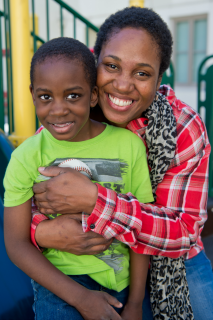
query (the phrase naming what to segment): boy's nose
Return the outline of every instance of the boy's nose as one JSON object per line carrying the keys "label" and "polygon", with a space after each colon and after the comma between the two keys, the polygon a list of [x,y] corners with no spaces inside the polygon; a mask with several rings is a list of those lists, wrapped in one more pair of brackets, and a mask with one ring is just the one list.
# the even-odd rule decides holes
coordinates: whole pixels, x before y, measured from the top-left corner
{"label": "boy's nose", "polygon": [[59,103],[55,102],[57,103],[52,104],[51,109],[49,113],[49,114],[53,116],[53,115],[56,116],[64,116],[68,114],[69,113],[69,109],[67,107],[65,103]]}

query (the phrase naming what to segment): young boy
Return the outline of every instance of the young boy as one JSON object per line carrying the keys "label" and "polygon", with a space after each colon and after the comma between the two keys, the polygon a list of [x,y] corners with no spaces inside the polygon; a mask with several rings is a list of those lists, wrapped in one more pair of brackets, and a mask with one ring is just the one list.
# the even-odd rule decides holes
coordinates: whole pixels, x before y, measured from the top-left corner
{"label": "young boy", "polygon": [[[108,250],[97,256],[78,256],[52,249],[48,249],[41,253],[33,246],[30,240],[31,207],[32,187],[39,175],[38,168],[65,161],[71,158],[79,159],[87,165],[92,175],[92,180],[122,193],[132,192],[142,202],[149,202],[153,201],[145,150],[140,139],[129,131],[93,121],[89,119],[90,107],[94,107],[97,102],[96,71],[94,57],[87,47],[77,40],[66,38],[58,38],[50,41],[41,46],[35,54],[32,60],[30,73],[31,81],[30,89],[38,118],[44,128],[39,134],[28,139],[14,151],[7,169],[4,181],[5,191],[5,212],[4,216],[5,226],[5,244],[9,256],[15,264],[33,279],[34,294],[35,298],[34,309],[37,319],[121,319],[118,313],[125,319],[142,319],[142,304],[149,260],[147,256],[136,254],[130,250],[131,260],[129,272],[129,251],[126,245],[116,240],[112,244]],[[128,295],[129,276],[130,278],[130,290]],[[124,310],[120,309],[124,305]],[[111,306],[115,307],[116,311]]]}

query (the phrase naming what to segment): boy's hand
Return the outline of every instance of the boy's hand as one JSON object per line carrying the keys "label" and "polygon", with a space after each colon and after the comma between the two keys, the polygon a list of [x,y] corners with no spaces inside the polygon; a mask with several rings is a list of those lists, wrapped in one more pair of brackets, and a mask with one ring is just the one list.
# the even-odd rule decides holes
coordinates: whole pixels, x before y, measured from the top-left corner
{"label": "boy's hand", "polygon": [[120,315],[116,312],[112,306],[119,308],[123,307],[121,303],[114,297],[108,294],[108,293],[96,291],[89,291],[89,294],[86,295],[86,297],[82,297],[81,302],[80,300],[79,305],[75,305],[76,309],[81,313],[82,317],[86,320],[120,320],[122,319]]}
{"label": "boy's hand", "polygon": [[142,303],[135,303],[127,302],[127,303],[124,308],[124,309],[121,314],[122,320],[142,320]]}

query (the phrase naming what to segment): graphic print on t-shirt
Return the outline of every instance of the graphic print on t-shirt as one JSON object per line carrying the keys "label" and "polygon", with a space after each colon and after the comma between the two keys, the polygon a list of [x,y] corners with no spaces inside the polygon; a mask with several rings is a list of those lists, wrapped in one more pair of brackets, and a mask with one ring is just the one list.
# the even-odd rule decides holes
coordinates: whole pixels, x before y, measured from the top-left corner
{"label": "graphic print on t-shirt", "polygon": [[[92,173],[92,181],[97,182],[105,187],[113,190],[120,193],[124,190],[124,183],[122,177],[124,175],[127,173],[128,165],[127,163],[121,160],[117,159],[112,159],[90,158],[76,158],[74,159],[84,162],[90,169]],[[116,274],[123,270],[123,263],[125,256],[124,254],[120,252],[119,247],[124,245],[117,240],[115,238],[110,246],[106,251],[96,255],[97,258],[103,261],[113,269]],[[47,166],[58,166],[62,162],[66,160],[71,159],[71,158],[57,158]],[[52,214],[54,215],[48,215],[49,218],[54,218],[58,215]],[[38,176],[38,180],[42,180],[43,175]]]}
{"label": "graphic print on t-shirt", "polygon": [[[123,182],[122,175],[125,175],[128,168],[128,164],[122,160],[118,159],[112,159],[90,158],[76,158],[75,156],[75,159],[79,160],[85,163],[90,169],[92,173],[92,181],[97,182],[105,187],[113,190],[119,193],[122,193],[124,186]],[[57,166],[62,162],[71,158],[72,157],[68,158],[57,158],[47,166]],[[45,177],[41,175],[37,179],[40,180],[45,179]]]}

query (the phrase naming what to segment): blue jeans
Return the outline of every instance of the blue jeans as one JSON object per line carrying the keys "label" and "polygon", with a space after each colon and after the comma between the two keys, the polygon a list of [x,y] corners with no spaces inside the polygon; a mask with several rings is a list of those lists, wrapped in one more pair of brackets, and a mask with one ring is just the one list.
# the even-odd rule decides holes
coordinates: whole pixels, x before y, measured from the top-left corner
{"label": "blue jeans", "polygon": [[[212,267],[210,262],[203,250],[195,257],[191,259],[185,261],[186,270],[186,274],[189,287],[191,304],[192,306],[195,320],[213,320],[213,278]],[[150,303],[148,290],[146,290],[145,298],[143,304],[143,320],[153,320]]]}
{"label": "blue jeans", "polygon": [[[35,320],[83,320],[83,318],[79,312],[75,308],[71,306],[51,292],[37,283],[32,279],[32,283],[34,294],[34,299],[33,310],[35,314]],[[127,301],[129,291],[128,287],[123,290],[119,292],[114,291],[101,286],[87,275],[77,275],[75,276],[69,276],[74,280],[90,290],[104,291],[117,298],[124,306]],[[120,309],[114,308],[120,315],[122,308]]]}

